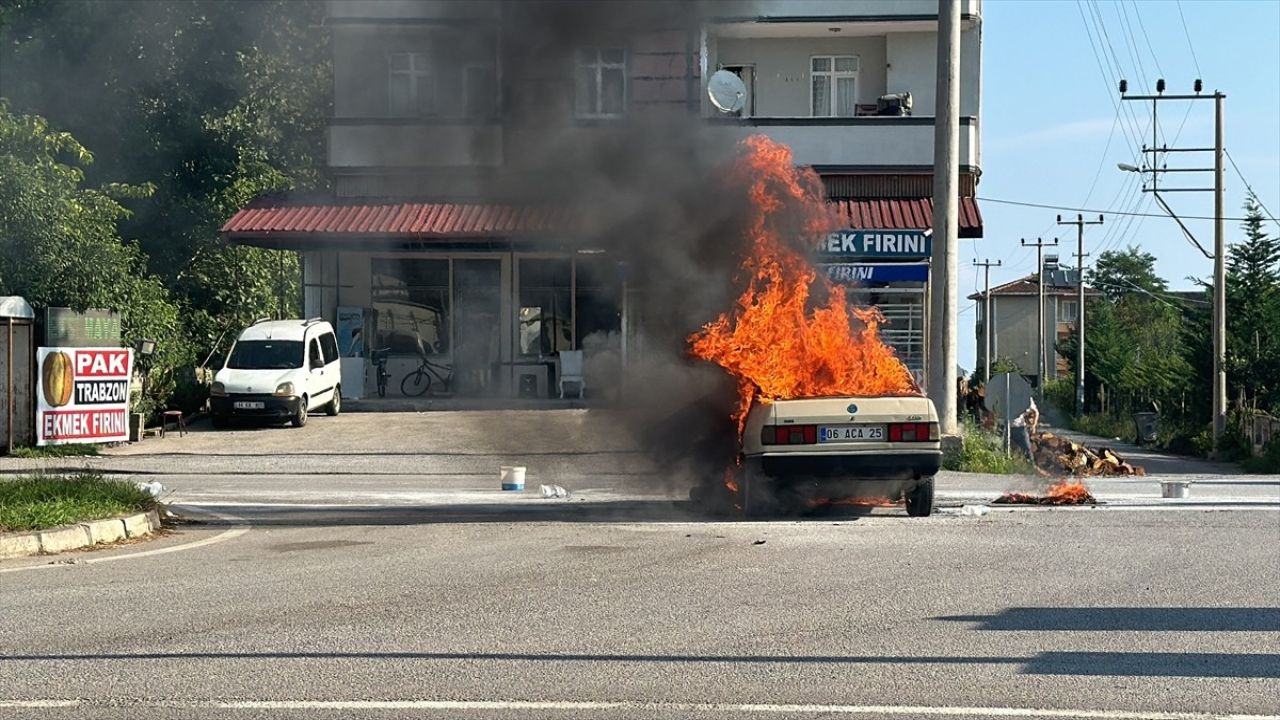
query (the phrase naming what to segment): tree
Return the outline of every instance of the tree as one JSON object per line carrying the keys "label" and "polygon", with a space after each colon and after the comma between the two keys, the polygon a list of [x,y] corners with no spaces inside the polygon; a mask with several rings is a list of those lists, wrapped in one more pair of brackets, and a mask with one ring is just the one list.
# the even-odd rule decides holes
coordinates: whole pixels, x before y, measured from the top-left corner
{"label": "tree", "polygon": [[1156,256],[1145,252],[1134,246],[1130,246],[1122,251],[1108,251],[1101,254],[1095,264],[1095,268],[1087,273],[1087,282],[1102,291],[1111,302],[1117,302],[1126,295],[1136,291],[1145,291],[1155,293],[1167,291],[1169,285],[1155,273]]}
{"label": "tree", "polygon": [[[157,353],[149,382],[154,398],[172,391],[175,368],[190,362],[178,320],[178,309],[160,281],[146,271],[145,258],[136,244],[120,240],[116,224],[130,214],[120,201],[147,197],[154,188],[113,183],[99,187],[84,187],[85,169],[93,163],[93,155],[70,134],[51,128],[43,117],[13,114],[4,100],[0,100],[0,295],[21,295],[37,306],[67,306],[77,310],[103,308],[121,312],[124,338],[130,344],[143,337],[157,340]],[[153,403],[143,403],[143,411],[150,410]]]}
{"label": "tree", "polygon": [[1227,373],[1233,390],[1232,399],[1243,393],[1247,401],[1267,409],[1280,409],[1280,239],[1269,236],[1265,229],[1265,219],[1255,196],[1251,194],[1245,201],[1244,241],[1230,245],[1227,262]]}
{"label": "tree", "polygon": [[259,194],[283,190],[325,190],[325,124],[329,115],[330,63],[323,4],[317,0],[267,0],[253,3],[216,0],[110,3],[87,0],[20,0],[0,8],[0,96],[8,97],[14,109],[46,117],[93,150],[99,161],[79,168],[88,184],[150,184],[151,194],[116,197],[125,213],[115,216],[121,237],[174,295],[191,357],[203,357],[223,332],[264,315],[300,313],[300,274],[296,254],[256,248],[226,246],[216,231],[228,217]]}

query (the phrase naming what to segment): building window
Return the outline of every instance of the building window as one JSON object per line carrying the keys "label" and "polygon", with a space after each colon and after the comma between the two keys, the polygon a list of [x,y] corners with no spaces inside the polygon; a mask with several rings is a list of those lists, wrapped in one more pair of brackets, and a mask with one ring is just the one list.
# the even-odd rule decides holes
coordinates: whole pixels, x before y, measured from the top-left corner
{"label": "building window", "polygon": [[395,117],[427,116],[436,114],[436,78],[430,67],[425,53],[394,53],[388,56],[388,114]]}
{"label": "building window", "polygon": [[528,356],[548,356],[563,350],[572,350],[572,268],[570,260],[548,259],[520,259],[519,264],[519,304],[518,354]]}
{"label": "building window", "polygon": [[859,67],[859,57],[851,55],[836,55],[834,56],[815,56],[811,58],[811,108],[813,117],[853,117],[856,113],[856,90]]}
{"label": "building window", "polygon": [[372,262],[372,297],[376,318],[376,348],[389,348],[393,354],[432,354],[448,352],[449,261],[442,259],[412,259],[374,258]]}
{"label": "building window", "polygon": [[577,51],[575,57],[575,114],[580,117],[619,117],[624,114],[625,98],[626,54],[623,48],[582,48]]}
{"label": "building window", "polygon": [[1078,305],[1078,300],[1070,300],[1060,299],[1058,302],[1058,316],[1057,321],[1061,323],[1073,323],[1077,321]]}

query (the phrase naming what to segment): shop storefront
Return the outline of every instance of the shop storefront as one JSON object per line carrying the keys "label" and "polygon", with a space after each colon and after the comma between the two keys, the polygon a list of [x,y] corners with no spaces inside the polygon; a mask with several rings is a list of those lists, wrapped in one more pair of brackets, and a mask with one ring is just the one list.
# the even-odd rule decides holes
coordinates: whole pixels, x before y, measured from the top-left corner
{"label": "shop storefront", "polygon": [[893,348],[922,387],[926,379],[929,259],[932,249],[930,232],[923,230],[846,230],[832,234],[821,241],[818,248],[819,268],[831,281],[846,288],[847,297],[857,305],[877,307],[885,318],[879,333],[885,343]]}

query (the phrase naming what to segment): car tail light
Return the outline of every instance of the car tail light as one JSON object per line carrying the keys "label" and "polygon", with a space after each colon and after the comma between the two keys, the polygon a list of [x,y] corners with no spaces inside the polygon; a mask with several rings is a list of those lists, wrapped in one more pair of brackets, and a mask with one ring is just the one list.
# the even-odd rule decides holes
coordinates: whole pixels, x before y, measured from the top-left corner
{"label": "car tail light", "polygon": [[761,442],[765,445],[784,445],[817,444],[817,425],[778,425],[776,426],[763,426],[761,433]]}
{"label": "car tail light", "polygon": [[939,439],[938,423],[893,423],[888,425],[888,438],[890,442],[922,442],[935,441]]}

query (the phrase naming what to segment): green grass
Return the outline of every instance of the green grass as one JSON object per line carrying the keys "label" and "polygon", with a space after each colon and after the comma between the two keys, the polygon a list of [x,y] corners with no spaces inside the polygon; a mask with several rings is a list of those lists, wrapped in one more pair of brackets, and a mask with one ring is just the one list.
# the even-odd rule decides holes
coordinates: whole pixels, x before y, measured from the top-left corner
{"label": "green grass", "polygon": [[949,449],[943,456],[943,468],[952,471],[997,474],[1035,474],[1034,468],[1027,462],[1016,455],[1010,456],[1006,455],[1002,437],[994,433],[988,432],[971,423],[965,423],[962,427],[962,445],[957,449]]}
{"label": "green grass", "polygon": [[1254,474],[1280,474],[1280,440],[1271,440],[1264,448],[1262,455],[1255,457],[1248,457],[1241,461],[1241,466],[1246,472]]}
{"label": "green grass", "polygon": [[1076,431],[1108,439],[1119,438],[1125,442],[1135,442],[1137,430],[1132,418],[1118,418],[1108,414],[1096,413],[1073,418],[1069,421],[1071,428]]}
{"label": "green grass", "polygon": [[65,445],[52,445],[40,447],[16,447],[11,450],[11,456],[22,458],[49,458],[83,456],[94,456],[99,455],[99,446],[91,444],[67,444]]}
{"label": "green grass", "polygon": [[41,475],[20,476],[11,480],[0,480],[0,532],[36,530],[141,511],[154,507],[154,499],[132,482],[120,480],[108,480],[95,473],[83,473],[69,476]]}

